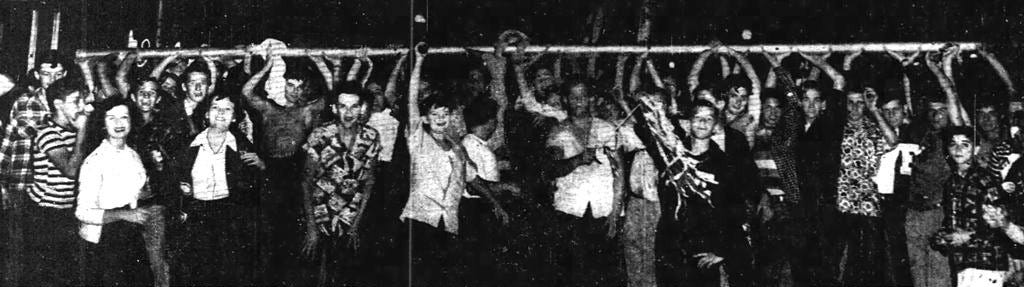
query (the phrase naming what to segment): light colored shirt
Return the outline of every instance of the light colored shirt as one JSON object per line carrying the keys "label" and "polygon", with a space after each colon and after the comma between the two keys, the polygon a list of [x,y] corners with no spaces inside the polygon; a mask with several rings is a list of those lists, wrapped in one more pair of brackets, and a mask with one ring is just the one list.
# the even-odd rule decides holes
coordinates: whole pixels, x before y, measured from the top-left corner
{"label": "light colored shirt", "polygon": [[135,151],[127,147],[120,149],[105,141],[98,148],[85,159],[80,169],[79,182],[79,192],[75,214],[81,223],[79,233],[84,240],[94,243],[99,243],[102,230],[104,213],[108,210],[128,206],[136,209],[138,198],[147,180],[146,172],[139,156]]}
{"label": "light colored shirt", "polygon": [[226,169],[225,156],[227,147],[237,150],[235,137],[229,133],[226,133],[222,147],[216,148],[208,141],[208,129],[197,135],[189,147],[199,147],[194,164],[191,170],[193,197],[196,199],[206,201],[222,199],[229,196],[229,189],[226,177]]}
{"label": "light colored shirt", "polygon": [[453,150],[445,151],[422,126],[418,120],[410,124],[410,128],[416,129],[408,137],[408,143],[411,161],[410,190],[409,198],[400,217],[401,220],[409,219],[419,221],[438,228],[443,219],[446,231],[454,234],[458,234],[458,209],[460,201],[465,190],[465,183],[464,172],[457,172],[457,169],[465,169],[465,166],[453,166],[456,155]]}
{"label": "light colored shirt", "polygon": [[611,213],[614,194],[614,179],[610,159],[603,149],[608,148],[614,150],[617,146],[617,133],[612,125],[603,119],[592,118],[588,139],[578,139],[569,127],[562,126],[552,132],[547,141],[548,146],[561,148],[563,152],[563,159],[571,158],[582,153],[588,148],[597,148],[596,162],[576,167],[570,174],[556,179],[557,190],[554,195],[554,206],[557,211],[583,218],[589,205],[594,218],[606,217]]}
{"label": "light colored shirt", "polygon": [[391,162],[393,154],[395,142],[397,138],[398,130],[400,124],[398,120],[391,116],[391,109],[386,109],[381,112],[373,113],[368,120],[367,124],[378,132],[382,149],[379,155],[378,160],[386,162]]}
{"label": "light colored shirt", "polygon": [[[471,133],[462,138],[462,144],[467,154],[469,162],[473,164],[467,166],[467,172],[466,181],[469,182],[477,178],[490,182],[496,182],[500,181],[499,169],[495,155],[487,146],[487,142],[481,139],[474,134]],[[463,194],[463,198],[478,198],[480,196],[472,195],[467,192]]]}

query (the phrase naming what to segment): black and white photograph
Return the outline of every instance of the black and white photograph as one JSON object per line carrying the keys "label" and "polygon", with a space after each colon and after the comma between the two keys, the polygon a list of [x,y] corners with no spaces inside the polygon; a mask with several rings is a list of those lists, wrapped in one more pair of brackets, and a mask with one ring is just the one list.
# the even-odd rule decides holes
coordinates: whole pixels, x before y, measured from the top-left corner
{"label": "black and white photograph", "polygon": [[0,0],[0,286],[86,286],[623,287],[834,287],[889,286],[930,287],[1024,287],[1024,90],[1024,16],[1024,1],[791,0]]}

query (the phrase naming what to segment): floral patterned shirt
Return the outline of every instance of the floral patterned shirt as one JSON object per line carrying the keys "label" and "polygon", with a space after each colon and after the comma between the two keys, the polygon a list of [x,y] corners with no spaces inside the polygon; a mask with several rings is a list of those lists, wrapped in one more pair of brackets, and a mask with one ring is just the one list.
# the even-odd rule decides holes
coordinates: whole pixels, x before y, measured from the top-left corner
{"label": "floral patterned shirt", "polygon": [[374,129],[365,125],[356,126],[358,133],[353,142],[352,146],[348,146],[340,136],[339,122],[332,122],[314,129],[303,148],[308,155],[308,159],[316,162],[315,168],[308,173],[306,180],[311,183],[313,201],[312,205],[315,222],[321,233],[329,236],[340,237],[351,227],[362,205],[364,184],[381,150],[378,132]]}
{"label": "floral patterned shirt", "polygon": [[837,206],[841,213],[878,217],[881,213],[880,204],[881,197],[877,191],[877,187],[872,178],[877,172],[880,156],[890,149],[887,145],[877,124],[867,119],[856,121],[850,121],[846,124],[841,144],[841,163],[838,187]]}

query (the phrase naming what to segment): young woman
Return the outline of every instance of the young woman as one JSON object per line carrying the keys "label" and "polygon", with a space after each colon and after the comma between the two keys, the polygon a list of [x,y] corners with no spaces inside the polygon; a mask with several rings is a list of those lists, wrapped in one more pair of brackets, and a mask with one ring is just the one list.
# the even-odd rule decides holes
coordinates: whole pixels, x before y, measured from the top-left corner
{"label": "young woman", "polygon": [[253,151],[253,145],[238,134],[235,125],[242,112],[241,107],[223,94],[213,98],[206,116],[209,127],[197,135],[178,158],[174,168],[184,197],[182,208],[184,215],[184,235],[177,267],[182,284],[193,286],[217,286],[252,285],[252,266],[256,261],[253,238],[254,208],[257,202],[264,163]]}
{"label": "young woman", "polygon": [[159,210],[138,206],[138,200],[144,191],[147,180],[146,173],[138,154],[126,144],[128,135],[131,131],[132,121],[138,119],[132,112],[133,103],[119,98],[113,98],[97,105],[90,117],[89,130],[104,131],[102,142],[94,141],[87,143],[87,149],[92,151],[81,166],[79,177],[79,192],[75,215],[81,222],[79,235],[89,243],[87,257],[91,269],[86,273],[87,285],[112,286],[137,285],[148,281],[143,251],[142,226]]}

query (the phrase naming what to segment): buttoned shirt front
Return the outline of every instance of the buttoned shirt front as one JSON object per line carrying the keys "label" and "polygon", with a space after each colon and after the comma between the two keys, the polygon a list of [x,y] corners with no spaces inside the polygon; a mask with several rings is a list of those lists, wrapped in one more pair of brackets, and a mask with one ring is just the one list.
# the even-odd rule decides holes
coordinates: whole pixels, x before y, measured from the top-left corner
{"label": "buttoned shirt front", "polygon": [[229,187],[227,182],[225,156],[227,147],[238,151],[235,137],[227,132],[220,147],[216,147],[209,141],[208,137],[209,129],[199,133],[190,145],[190,147],[199,147],[197,155],[191,171],[193,197],[196,199],[206,201],[222,199],[229,196]]}
{"label": "buttoned shirt front", "polygon": [[409,219],[419,221],[438,228],[443,219],[446,231],[454,234],[458,234],[458,209],[460,201],[465,190],[465,183],[464,172],[457,172],[457,169],[465,169],[464,165],[456,166],[456,155],[454,150],[445,151],[422,126],[418,121],[410,124],[415,129],[408,138],[408,143],[412,166],[410,178],[410,189],[409,198],[399,219]]}

